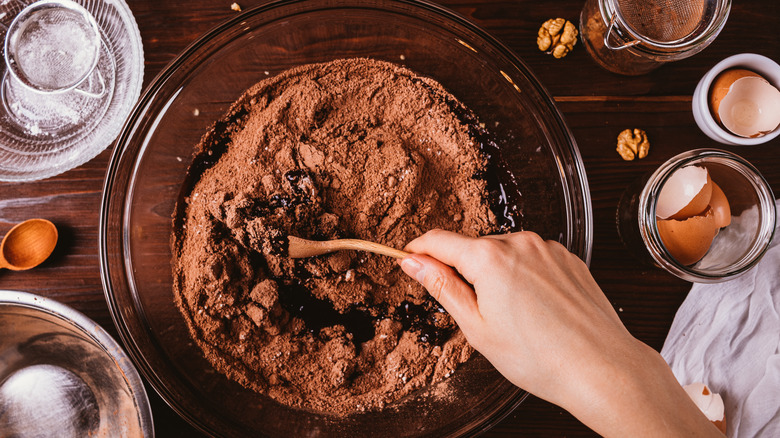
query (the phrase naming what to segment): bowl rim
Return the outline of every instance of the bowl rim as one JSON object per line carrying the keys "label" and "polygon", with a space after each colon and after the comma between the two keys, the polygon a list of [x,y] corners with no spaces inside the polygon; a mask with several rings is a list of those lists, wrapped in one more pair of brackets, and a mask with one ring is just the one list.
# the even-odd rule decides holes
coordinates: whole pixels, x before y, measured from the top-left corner
{"label": "bowl rim", "polygon": [[[118,137],[107,168],[101,201],[101,213],[98,233],[100,268],[105,297],[113,320],[122,341],[136,366],[163,400],[179,415],[197,429],[208,434],[214,433],[199,419],[190,414],[169,390],[168,386],[157,375],[125,324],[125,319],[115,303],[107,242],[110,231],[107,217],[111,201],[111,190],[117,178],[116,172],[121,162],[129,141],[139,129],[144,130],[139,124],[151,104],[161,90],[186,60],[198,54],[198,50],[223,33],[239,25],[249,17],[253,17],[268,11],[303,3],[307,0],[275,0],[268,3],[249,8],[211,28],[190,44],[162,69],[144,91]],[[435,14],[462,27],[471,32],[501,54],[517,71],[529,79],[529,84],[540,95],[546,98],[545,105],[554,119],[547,121],[557,128],[567,141],[559,147],[571,154],[573,175],[568,183],[577,189],[574,194],[568,184],[561,184],[565,216],[574,220],[565,237],[572,246],[571,250],[589,266],[591,261],[593,241],[593,218],[590,192],[583,161],[574,137],[550,94],[526,64],[509,48],[482,28],[453,11],[428,0],[385,0],[389,3],[416,8]],[[472,435],[478,435],[490,429],[506,417],[525,400],[529,393],[518,387],[509,402],[499,408],[488,418],[466,433]],[[315,10],[348,8],[387,9],[386,5],[365,0],[336,0]],[[582,218],[575,215],[573,197],[582,203]],[[120,242],[126,242],[127,230],[122,226]],[[579,239],[574,239],[574,229],[582,228],[582,234]],[[128,206],[123,203],[118,209],[126,216]],[[560,169],[564,165],[558,161],[557,165]]]}
{"label": "bowl rim", "polygon": [[132,392],[141,429],[145,437],[154,438],[155,434],[151,406],[142,380],[131,359],[125,352],[120,344],[112,337],[97,323],[82,313],[69,306],[59,302],[54,299],[31,293],[19,291],[0,289],[0,307],[20,307],[42,312],[54,317],[82,333],[111,357],[125,378],[128,386]]}

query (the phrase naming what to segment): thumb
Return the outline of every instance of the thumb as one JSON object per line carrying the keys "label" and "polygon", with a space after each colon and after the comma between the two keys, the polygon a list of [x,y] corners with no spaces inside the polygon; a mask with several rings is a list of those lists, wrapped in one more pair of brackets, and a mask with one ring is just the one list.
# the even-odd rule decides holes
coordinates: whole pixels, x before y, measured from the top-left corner
{"label": "thumb", "polygon": [[453,268],[429,256],[418,254],[412,254],[401,260],[400,264],[403,271],[408,275],[423,285],[426,289],[450,314],[464,331],[468,331],[468,327],[473,327],[477,321],[481,319],[478,307],[477,298],[473,288],[461,278]]}

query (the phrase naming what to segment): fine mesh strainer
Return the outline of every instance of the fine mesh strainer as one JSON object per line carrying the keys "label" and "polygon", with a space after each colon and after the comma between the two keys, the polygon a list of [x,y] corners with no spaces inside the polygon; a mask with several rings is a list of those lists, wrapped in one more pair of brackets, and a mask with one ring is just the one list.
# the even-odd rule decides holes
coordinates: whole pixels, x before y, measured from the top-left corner
{"label": "fine mesh strainer", "polygon": [[580,30],[584,44],[595,61],[608,70],[622,74],[633,75],[646,73],[665,63],[689,57],[704,49],[714,40],[725,24],[730,10],[731,0],[587,0],[580,17]]}
{"label": "fine mesh strainer", "polygon": [[11,74],[25,85],[40,92],[53,92],[64,91],[75,87],[85,80],[93,71],[97,65],[100,52],[101,38],[98,26],[91,14],[77,3],[70,1],[44,1],[35,3],[24,9],[9,26],[5,40],[5,60]]}
{"label": "fine mesh strainer", "polygon": [[706,31],[716,16],[720,1],[714,0],[617,0],[617,7],[616,11],[621,17],[627,28],[644,37],[648,40],[663,44],[672,44],[695,38]]}

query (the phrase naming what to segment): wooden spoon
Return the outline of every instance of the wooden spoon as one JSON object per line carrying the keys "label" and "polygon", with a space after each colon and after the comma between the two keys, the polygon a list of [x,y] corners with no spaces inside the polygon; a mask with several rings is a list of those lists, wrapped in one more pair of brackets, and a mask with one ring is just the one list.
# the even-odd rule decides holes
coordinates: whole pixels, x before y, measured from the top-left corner
{"label": "wooden spoon", "polygon": [[55,248],[58,237],[57,229],[53,223],[44,219],[29,219],[13,227],[6,235],[0,243],[0,268],[5,268],[17,271],[31,269],[46,260]]}
{"label": "wooden spoon", "polygon": [[324,241],[314,241],[292,236],[288,236],[288,256],[292,258],[303,258],[315,256],[342,250],[360,250],[388,256],[400,259],[406,257],[409,253],[373,242],[356,239],[340,239]]}

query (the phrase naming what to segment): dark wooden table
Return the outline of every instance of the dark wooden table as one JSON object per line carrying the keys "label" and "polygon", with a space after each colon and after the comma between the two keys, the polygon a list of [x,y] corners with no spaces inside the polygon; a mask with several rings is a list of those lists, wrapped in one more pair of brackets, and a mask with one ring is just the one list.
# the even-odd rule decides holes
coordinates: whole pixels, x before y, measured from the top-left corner
{"label": "dark wooden table", "polygon": [[[556,100],[579,144],[591,190],[595,227],[591,271],[633,335],[657,349],[661,348],[675,313],[691,285],[655,268],[639,264],[621,245],[615,228],[615,210],[621,193],[638,175],[652,170],[668,158],[686,150],[702,147],[716,147],[733,151],[753,163],[769,181],[775,193],[780,193],[780,138],[759,147],[726,147],[707,138],[696,126],[690,109],[693,90],[700,77],[719,60],[736,53],[755,52],[780,61],[780,40],[777,36],[780,8],[777,0],[735,2],[724,30],[710,47],[693,57],[667,65],[642,77],[621,77],[598,68],[580,42],[569,56],[559,61],[537,50],[535,41],[538,28],[547,18],[564,17],[577,23],[583,0],[536,1],[450,0],[441,3],[472,20],[509,46],[529,65]],[[22,290],[54,298],[81,311],[117,336],[105,301],[99,273],[98,246],[99,208],[103,179],[113,145],[90,162],[58,176],[31,183],[0,183],[0,234],[4,234],[16,223],[31,217],[46,217],[58,225],[62,236],[54,255],[38,268],[25,272],[0,271],[0,289]],[[230,8],[232,0],[190,0],[186,2],[142,0],[129,0],[143,39],[146,62],[145,85],[186,46],[211,27],[237,13]],[[526,436],[591,436],[595,434],[562,409],[531,396],[516,411],[484,435],[491,437]],[[622,129],[637,127],[646,130],[652,142],[649,156],[642,161],[624,162],[615,151],[616,136]],[[157,436],[199,436],[198,432],[181,419],[149,388]],[[264,0],[240,0],[241,7],[248,8]]]}

